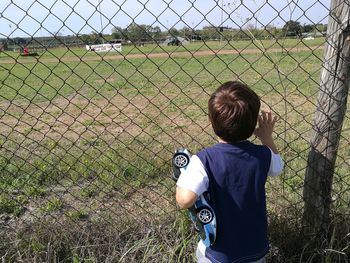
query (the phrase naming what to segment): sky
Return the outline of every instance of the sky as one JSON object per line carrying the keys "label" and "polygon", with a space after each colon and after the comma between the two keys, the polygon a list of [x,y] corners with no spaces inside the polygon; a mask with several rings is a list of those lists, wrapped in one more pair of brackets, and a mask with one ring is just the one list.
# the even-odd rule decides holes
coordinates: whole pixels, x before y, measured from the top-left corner
{"label": "sky", "polygon": [[286,21],[293,20],[298,21],[302,24],[328,23],[330,0],[239,0],[116,0],[0,0],[0,38],[14,37],[47,36],[58,33],[64,35],[88,34],[94,31],[110,34],[114,26],[125,28],[132,22],[160,27],[162,31],[174,27],[181,30],[184,26],[200,30],[205,25],[225,26],[238,28],[250,24],[260,28],[267,25],[273,25],[282,28]]}

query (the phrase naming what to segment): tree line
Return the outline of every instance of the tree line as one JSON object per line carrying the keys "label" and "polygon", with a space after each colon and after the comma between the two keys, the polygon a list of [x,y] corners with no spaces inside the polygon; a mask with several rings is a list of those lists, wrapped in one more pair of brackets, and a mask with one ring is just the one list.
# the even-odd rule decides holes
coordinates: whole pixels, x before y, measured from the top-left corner
{"label": "tree line", "polygon": [[301,24],[297,21],[290,20],[286,22],[282,28],[278,28],[273,25],[268,25],[262,28],[257,28],[252,24],[247,23],[241,28],[220,27],[209,25],[211,26],[205,26],[201,29],[195,29],[188,27],[183,27],[182,29],[172,28],[162,32],[158,26],[154,27],[145,24],[140,25],[133,23],[125,28],[117,27],[113,27],[111,37],[114,39],[120,39],[138,43],[140,41],[145,42],[162,40],[169,36],[176,37],[183,37],[192,40],[213,40],[223,38],[227,40],[244,39],[250,38],[252,37],[260,39],[291,37],[301,37],[305,34],[315,35],[324,33],[327,29],[327,24]]}
{"label": "tree line", "polygon": [[81,34],[73,36],[64,36],[59,33],[49,37],[38,37],[24,38],[18,37],[14,38],[0,39],[0,43],[5,47],[12,45],[24,46],[35,43],[39,44],[44,42],[54,46],[93,44],[99,44],[108,42],[114,39],[120,40],[121,42],[138,44],[148,42],[160,42],[170,37],[182,37],[191,40],[200,40],[205,41],[222,39],[230,41],[234,40],[255,38],[258,39],[272,39],[288,37],[294,37],[298,38],[302,37],[306,34],[321,36],[327,29],[327,24],[301,24],[297,21],[290,20],[285,23],[283,27],[279,28],[273,25],[268,25],[259,29],[253,24],[247,22],[240,28],[220,27],[211,25],[205,26],[201,29],[196,29],[188,27],[184,27],[180,29],[173,27],[163,31],[159,26],[155,26],[143,24],[132,23],[124,28],[116,26],[112,29],[111,34],[104,34],[94,31],[89,34]]}

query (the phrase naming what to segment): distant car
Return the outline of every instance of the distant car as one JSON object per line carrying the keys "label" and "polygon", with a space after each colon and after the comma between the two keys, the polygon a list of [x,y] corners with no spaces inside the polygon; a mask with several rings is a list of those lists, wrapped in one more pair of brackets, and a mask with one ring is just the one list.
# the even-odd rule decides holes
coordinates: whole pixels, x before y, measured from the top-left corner
{"label": "distant car", "polygon": [[[216,236],[216,219],[214,211],[209,204],[210,200],[210,195],[208,191],[205,191],[202,195],[198,197],[194,205],[187,210],[189,210],[190,218],[193,223],[195,229],[198,233],[204,244],[207,247],[211,245],[215,242]],[[173,173],[173,180],[177,181],[182,171],[187,168],[187,167],[190,162],[190,154],[187,149],[177,149],[172,159]]]}
{"label": "distant car", "polygon": [[169,47],[169,45],[176,46],[174,45],[178,46],[182,43],[181,42],[178,38],[174,37],[172,38],[171,38],[167,44]]}

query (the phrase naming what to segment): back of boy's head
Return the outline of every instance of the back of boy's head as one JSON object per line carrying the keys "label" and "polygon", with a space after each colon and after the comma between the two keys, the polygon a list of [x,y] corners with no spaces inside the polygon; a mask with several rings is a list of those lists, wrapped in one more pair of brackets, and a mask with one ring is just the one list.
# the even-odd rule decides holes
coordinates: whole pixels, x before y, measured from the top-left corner
{"label": "back of boy's head", "polygon": [[260,106],[260,100],[256,93],[243,83],[236,81],[230,81],[221,85],[211,96],[208,102],[209,119],[212,125],[214,132],[223,140],[229,143],[239,142],[248,138],[252,135],[256,127]]}

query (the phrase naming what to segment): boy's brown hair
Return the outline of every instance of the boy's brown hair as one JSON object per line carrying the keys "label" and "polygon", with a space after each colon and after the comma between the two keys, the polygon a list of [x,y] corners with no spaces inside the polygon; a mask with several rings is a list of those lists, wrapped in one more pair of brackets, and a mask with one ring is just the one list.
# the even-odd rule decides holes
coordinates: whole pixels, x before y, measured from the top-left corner
{"label": "boy's brown hair", "polygon": [[211,96],[208,102],[208,107],[209,119],[216,135],[226,142],[232,143],[244,140],[250,137],[254,132],[257,122],[260,106],[260,100],[257,94],[245,84],[237,81],[230,81],[221,85]]}

